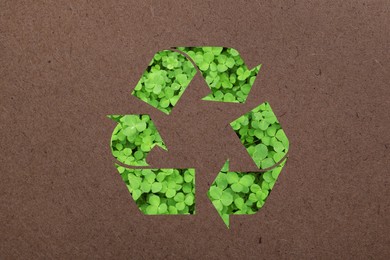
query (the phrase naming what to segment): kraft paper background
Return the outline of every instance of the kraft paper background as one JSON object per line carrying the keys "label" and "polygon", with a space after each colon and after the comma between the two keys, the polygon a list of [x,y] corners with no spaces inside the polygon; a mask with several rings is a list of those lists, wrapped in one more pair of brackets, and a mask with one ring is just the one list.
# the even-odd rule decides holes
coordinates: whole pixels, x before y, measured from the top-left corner
{"label": "kraft paper background", "polygon": [[[306,258],[323,259],[390,258],[389,164],[390,158],[390,126],[389,1],[75,1],[1,1],[0,7],[0,259],[257,259]],[[249,66],[263,65],[246,104],[237,105],[200,101],[208,92],[207,86],[198,74],[171,115],[167,116],[135,98],[130,93],[155,52],[174,46],[224,46],[238,49]],[[105,117],[109,114],[150,113],[169,149],[169,153],[156,149],[149,156],[152,167],[196,167],[197,214],[192,216],[145,216],[140,213],[113,165],[109,142],[115,123]],[[249,170],[255,168],[238,139],[227,124],[264,101],[269,101],[290,140],[291,147],[288,161],[264,207],[256,215],[231,217],[231,230],[227,229],[206,196],[207,189],[228,157],[235,170]]]}

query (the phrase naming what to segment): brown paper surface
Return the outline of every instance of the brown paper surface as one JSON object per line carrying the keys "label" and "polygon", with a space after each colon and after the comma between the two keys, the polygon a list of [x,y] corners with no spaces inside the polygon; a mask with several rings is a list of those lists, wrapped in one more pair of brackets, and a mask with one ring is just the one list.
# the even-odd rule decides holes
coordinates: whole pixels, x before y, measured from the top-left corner
{"label": "brown paper surface", "polygon": [[[116,259],[209,259],[312,258],[319,259],[390,258],[389,165],[390,131],[389,1],[93,1],[2,1],[0,8],[0,258],[5,259],[76,259],[93,258]],[[155,52],[174,46],[223,46],[237,48],[249,66],[263,65],[246,103],[237,105],[200,101],[209,90],[198,73],[169,117],[129,94]],[[109,143],[115,123],[105,117],[109,114],[150,113],[170,151],[153,150],[149,157],[152,167],[196,167],[197,214],[192,216],[144,216],[138,210],[114,166]],[[234,170],[246,170],[255,168],[238,139],[226,124],[264,101],[270,103],[290,141],[289,159],[264,207],[256,215],[231,217],[231,229],[227,229],[206,196],[207,189],[228,157]]]}

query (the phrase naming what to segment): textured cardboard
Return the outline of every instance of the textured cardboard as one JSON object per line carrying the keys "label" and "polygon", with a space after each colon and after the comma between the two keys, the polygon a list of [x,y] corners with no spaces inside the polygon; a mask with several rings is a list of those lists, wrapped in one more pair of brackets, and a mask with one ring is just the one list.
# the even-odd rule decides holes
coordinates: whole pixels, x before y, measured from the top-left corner
{"label": "textured cardboard", "polygon": [[[389,1],[123,1],[1,1],[0,8],[0,259],[76,258],[133,259],[195,259],[332,258],[346,259],[363,258],[390,259],[389,167],[390,127]],[[238,49],[249,66],[263,65],[246,104],[237,105],[204,102],[199,99],[209,92],[203,80],[198,74],[169,117],[129,94],[155,52],[174,46],[203,46],[233,47]],[[115,123],[105,117],[109,114],[150,113],[170,151],[154,150],[149,157],[152,167],[196,167],[197,214],[193,216],[143,216],[137,209],[113,164],[109,142]],[[236,137],[226,124],[264,101],[269,101],[291,143],[289,159],[264,207],[256,215],[231,217],[231,230],[226,228],[206,196],[206,191],[226,159],[230,157],[233,170],[248,170],[256,168]]]}

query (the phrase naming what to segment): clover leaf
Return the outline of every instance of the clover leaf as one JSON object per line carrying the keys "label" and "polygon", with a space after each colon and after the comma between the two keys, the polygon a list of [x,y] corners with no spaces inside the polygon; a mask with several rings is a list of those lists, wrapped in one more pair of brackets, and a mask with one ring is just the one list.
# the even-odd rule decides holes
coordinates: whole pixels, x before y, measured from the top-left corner
{"label": "clover leaf", "polygon": [[125,182],[132,197],[136,202],[140,210],[145,214],[151,215],[160,214],[194,214],[195,210],[195,204],[194,169],[131,169],[116,165],[118,171]]}
{"label": "clover leaf", "polygon": [[245,102],[248,95],[260,68],[260,65],[251,70],[249,70],[240,56],[237,50],[231,48],[213,47],[178,47],[177,49],[187,54],[194,62],[202,73],[203,77],[210,88],[212,93],[204,98],[203,100],[229,102]]}
{"label": "clover leaf", "polygon": [[[235,120],[230,125],[236,133],[259,169],[266,169],[272,167],[284,159],[289,149],[289,142],[276,117],[268,103],[264,103],[249,112]],[[236,185],[234,188],[238,190],[241,188]]]}
{"label": "clover leaf", "polygon": [[133,166],[147,166],[146,156],[156,144],[166,150],[166,147],[161,138],[153,122],[148,115],[111,115],[110,118],[118,122],[118,124],[113,132],[111,140],[111,148],[113,156],[119,161],[125,164]]}
{"label": "clover leaf", "polygon": [[[224,166],[209,189],[207,195],[215,208],[228,227],[229,225],[229,216],[237,214],[253,214],[259,210],[264,204],[268,196],[286,161],[285,161],[273,169],[263,173],[259,172],[232,172],[228,170],[229,164],[227,161]],[[226,182],[220,181],[222,180],[226,180]]]}
{"label": "clover leaf", "polygon": [[193,65],[185,56],[178,52],[170,50],[164,50],[155,54],[152,60],[131,94],[163,112],[169,114],[178,101],[196,73],[196,69]]}

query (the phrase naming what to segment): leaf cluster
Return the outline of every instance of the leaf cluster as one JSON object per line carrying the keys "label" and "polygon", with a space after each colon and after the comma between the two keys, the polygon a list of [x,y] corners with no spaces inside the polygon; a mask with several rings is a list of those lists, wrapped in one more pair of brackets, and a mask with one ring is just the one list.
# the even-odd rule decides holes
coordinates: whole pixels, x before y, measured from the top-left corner
{"label": "leaf cluster", "polygon": [[117,168],[123,180],[126,184],[130,193],[141,211],[145,214],[151,215],[162,214],[194,214],[195,210],[195,169],[131,169],[116,165]]}
{"label": "leaf cluster", "polygon": [[251,111],[231,123],[231,125],[257,166],[261,169],[266,169],[271,167],[282,160],[287,153],[289,146],[289,142],[269,104],[266,102],[257,107]]}
{"label": "leaf cluster", "polygon": [[236,214],[253,214],[259,210],[263,206],[279,175],[284,165],[284,162],[273,169],[263,173],[249,172],[234,172],[228,171],[228,161],[220,172],[208,191],[208,196],[219,213],[225,222],[226,224],[228,221],[229,215]]}
{"label": "leaf cluster", "polygon": [[162,140],[162,139],[149,115],[113,115],[109,117],[113,119],[118,123],[113,132],[111,140],[111,148],[113,156],[119,161],[127,165],[136,166],[147,166],[146,157],[152,148],[156,145],[166,148]]}
{"label": "leaf cluster", "polygon": [[175,51],[165,50],[156,53],[132,93],[135,96],[163,112],[169,114],[174,107],[196,73],[196,70],[193,64],[183,55]]}
{"label": "leaf cluster", "polygon": [[233,48],[213,47],[179,47],[178,49],[186,53],[195,63],[201,72],[212,92],[213,93],[209,95],[203,100],[230,102],[245,102],[258,73],[260,65],[250,71],[247,67],[237,51]]}

